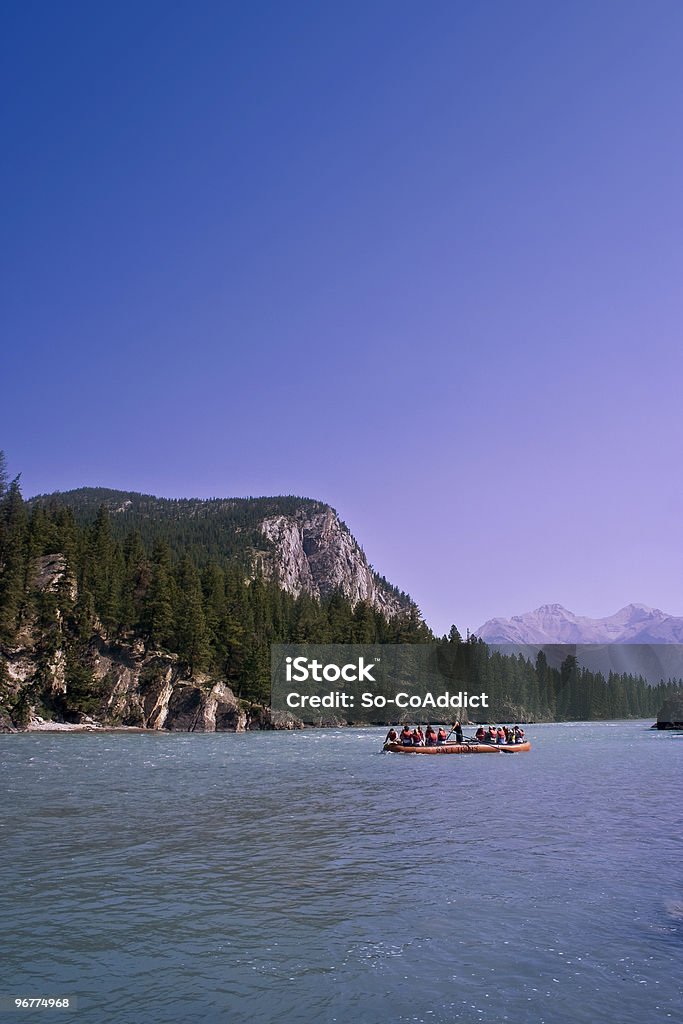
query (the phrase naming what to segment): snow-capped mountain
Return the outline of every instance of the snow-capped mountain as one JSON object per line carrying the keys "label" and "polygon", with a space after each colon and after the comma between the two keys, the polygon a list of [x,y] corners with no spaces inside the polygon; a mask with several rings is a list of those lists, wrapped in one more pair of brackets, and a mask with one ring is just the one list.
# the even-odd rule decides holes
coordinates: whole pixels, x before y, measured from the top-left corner
{"label": "snow-capped mountain", "polygon": [[673,616],[641,604],[629,604],[611,616],[597,619],[576,615],[559,604],[550,604],[511,618],[492,618],[474,632],[488,643],[509,644],[648,644],[683,643],[683,617]]}

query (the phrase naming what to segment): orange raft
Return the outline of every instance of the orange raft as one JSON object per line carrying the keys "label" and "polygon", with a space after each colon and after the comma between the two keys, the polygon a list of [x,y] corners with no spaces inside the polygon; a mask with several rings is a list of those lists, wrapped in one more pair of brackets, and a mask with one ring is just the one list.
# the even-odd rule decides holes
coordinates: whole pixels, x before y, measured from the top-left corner
{"label": "orange raft", "polygon": [[383,748],[385,752],[408,754],[460,754],[483,753],[512,753],[525,752],[531,749],[530,741],[516,744],[489,744],[476,742],[455,744],[451,743],[431,746],[408,746],[393,742],[386,742]]}

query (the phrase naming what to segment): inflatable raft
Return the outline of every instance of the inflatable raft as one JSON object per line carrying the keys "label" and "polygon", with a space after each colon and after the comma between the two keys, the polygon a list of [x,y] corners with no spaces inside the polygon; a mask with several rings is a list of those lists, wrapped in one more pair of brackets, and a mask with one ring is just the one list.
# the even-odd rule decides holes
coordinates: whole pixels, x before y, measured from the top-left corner
{"label": "inflatable raft", "polygon": [[386,742],[383,748],[385,752],[405,754],[461,754],[506,752],[511,753],[525,752],[531,750],[531,743],[527,741],[516,744],[497,744],[481,743],[476,742],[450,743],[432,746],[409,746],[394,742]]}

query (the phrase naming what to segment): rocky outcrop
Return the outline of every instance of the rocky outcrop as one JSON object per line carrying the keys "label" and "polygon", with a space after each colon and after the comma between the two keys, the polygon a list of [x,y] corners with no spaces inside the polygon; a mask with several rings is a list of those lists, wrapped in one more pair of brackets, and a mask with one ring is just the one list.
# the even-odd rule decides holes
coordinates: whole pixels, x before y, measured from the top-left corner
{"label": "rocky outcrop", "polygon": [[656,725],[657,729],[665,730],[668,729],[678,729],[683,730],[683,696],[677,696],[666,701],[658,713]]}
{"label": "rocky outcrop", "polygon": [[303,509],[291,515],[273,515],[263,520],[260,527],[262,533],[269,542],[271,550],[265,553],[257,552],[256,557],[265,574],[276,580],[283,589],[296,596],[304,592],[317,599],[339,592],[354,605],[364,600],[388,618],[406,612],[411,606],[410,600],[396,592],[375,574],[368,564],[362,549],[331,508],[325,507],[318,511]]}
{"label": "rocky outcrop", "polygon": [[66,557],[59,553],[42,556],[36,559],[35,568],[34,585],[37,590],[44,593],[56,593],[62,589],[66,589],[68,595],[73,602],[76,598],[76,582],[67,565]]}
{"label": "rocky outcrop", "polygon": [[[100,622],[87,645],[79,644],[76,660],[73,636],[66,638],[62,614],[56,602],[51,619],[39,625],[36,613],[27,615],[13,648],[0,650],[0,732],[48,728],[52,726],[72,727],[125,726],[156,730],[204,732],[302,728],[302,723],[292,715],[271,712],[269,707],[239,699],[224,680],[201,673],[190,673],[172,653],[148,650],[140,637],[121,642],[108,637]],[[35,559],[34,590],[41,594],[61,594],[74,604],[78,598],[77,585],[63,554],[55,553]],[[72,663],[77,660],[78,673],[69,672],[69,651]],[[49,613],[49,603],[43,611],[43,616]]]}
{"label": "rocky outcrop", "polygon": [[[291,715],[273,712],[267,707],[239,699],[225,682],[201,673],[189,674],[173,655],[160,652],[146,652],[141,644],[114,643],[96,635],[82,656],[81,667],[92,675],[91,698],[86,714],[65,679],[62,688],[55,689],[52,674],[45,675],[45,661],[38,648],[23,648],[4,653],[4,705],[15,710],[0,712],[0,733],[20,728],[48,728],[51,720],[56,726],[66,723],[83,725],[130,726],[153,730],[204,732],[241,732],[253,729],[293,729],[302,727],[302,723]],[[62,666],[66,658],[60,648],[54,657]]]}

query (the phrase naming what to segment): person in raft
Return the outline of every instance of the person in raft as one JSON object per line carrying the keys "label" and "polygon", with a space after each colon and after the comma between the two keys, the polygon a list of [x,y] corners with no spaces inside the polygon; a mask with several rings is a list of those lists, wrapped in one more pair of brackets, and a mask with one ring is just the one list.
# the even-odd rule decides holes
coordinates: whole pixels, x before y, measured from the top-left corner
{"label": "person in raft", "polygon": [[429,724],[426,731],[425,736],[425,740],[426,746],[432,746],[437,745],[437,735],[436,731],[431,724]]}
{"label": "person in raft", "polygon": [[485,742],[487,738],[486,730],[485,730],[483,725],[480,725],[476,731],[475,735],[475,739],[479,742]]}
{"label": "person in raft", "polygon": [[497,744],[497,730],[493,725],[489,725],[487,734],[486,735],[486,741],[493,744]]}
{"label": "person in raft", "polygon": [[388,732],[385,738],[385,743],[389,742],[392,743],[396,743],[398,740],[398,735],[395,729],[391,727]]}
{"label": "person in raft", "polygon": [[453,725],[451,732],[455,734],[455,742],[459,744],[463,743],[463,732],[462,727],[460,721],[456,721]]}
{"label": "person in raft", "polygon": [[438,731],[437,738],[437,745],[442,745],[447,741],[448,735],[444,727],[441,726]]}
{"label": "person in raft", "polygon": [[409,746],[413,744],[413,733],[407,724],[404,725],[399,737],[399,740],[402,745]]}
{"label": "person in raft", "polygon": [[423,732],[420,725],[418,724],[415,729],[413,733],[413,745],[418,746],[425,746],[425,740]]}
{"label": "person in raft", "polygon": [[508,741],[505,730],[502,726],[497,729],[497,744],[506,744]]}
{"label": "person in raft", "polygon": [[512,743],[523,743],[525,740],[525,734],[523,729],[518,726],[514,726]]}

